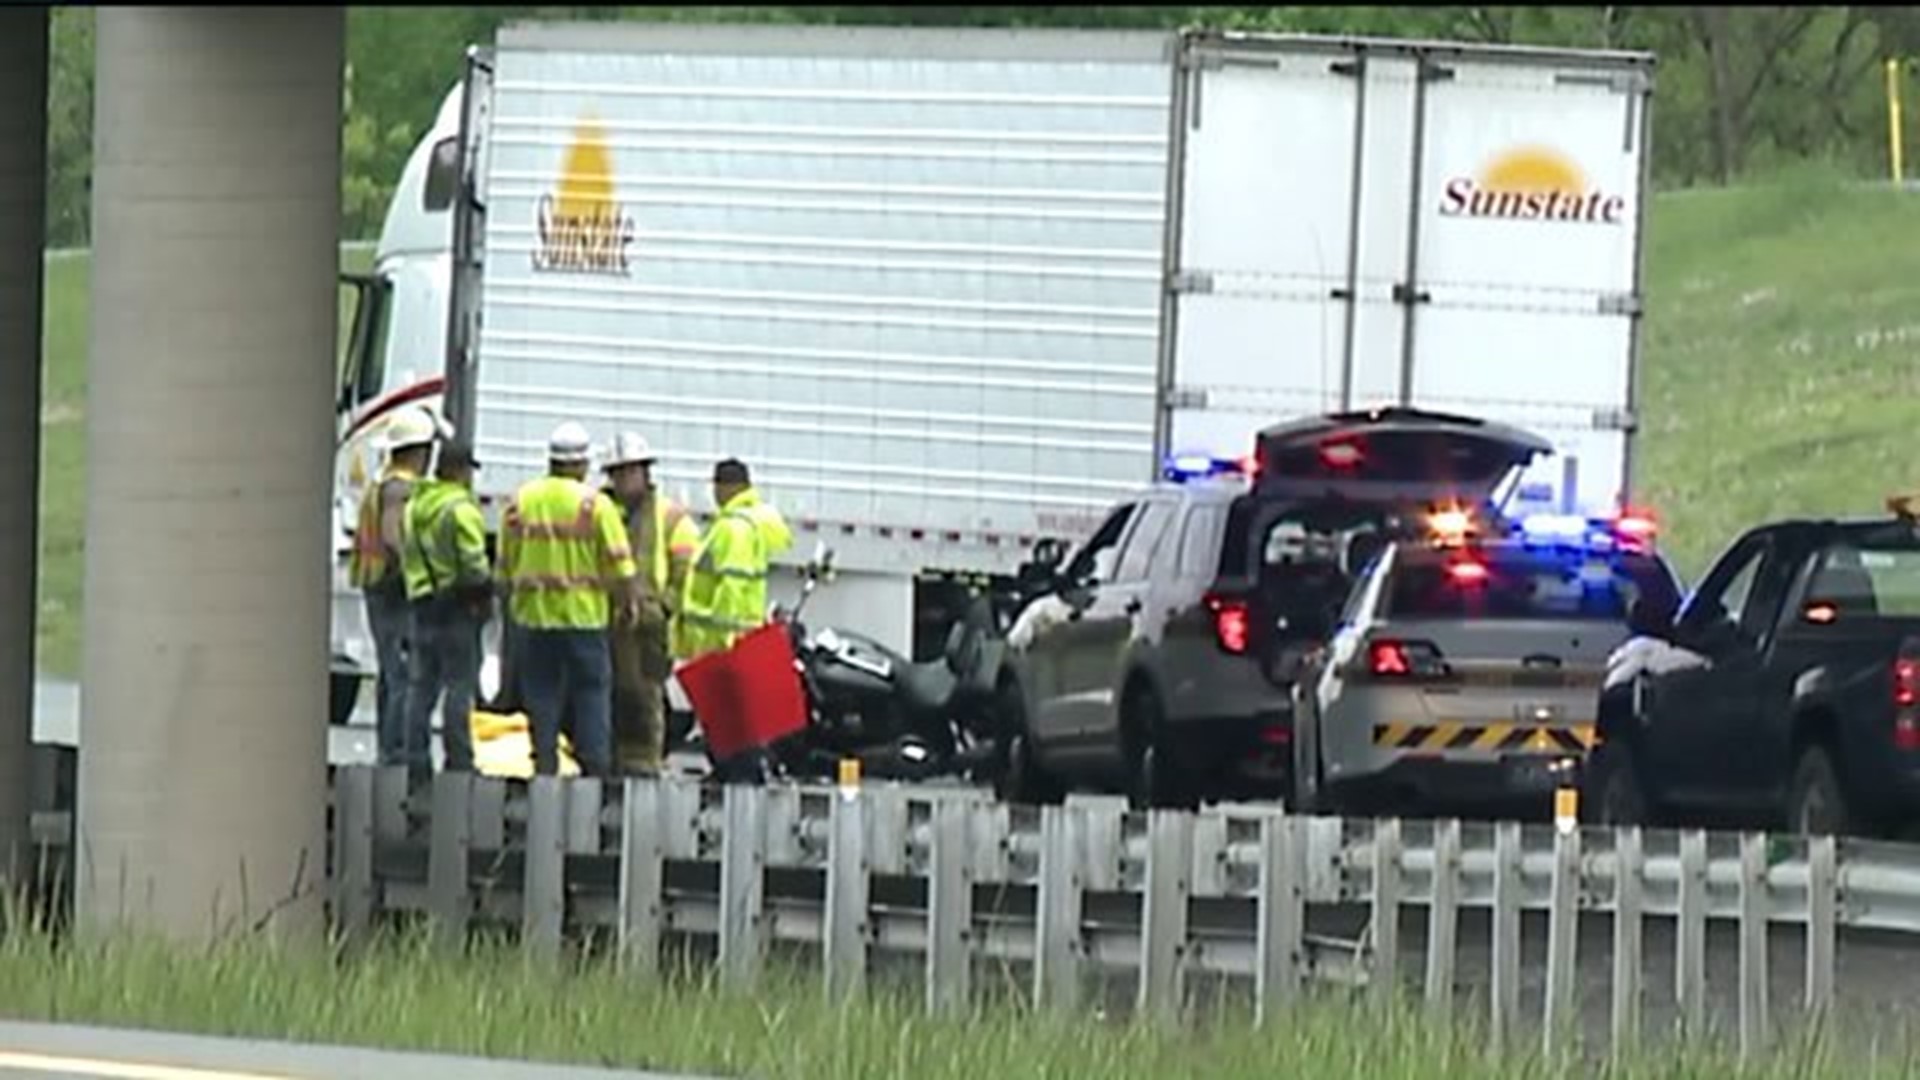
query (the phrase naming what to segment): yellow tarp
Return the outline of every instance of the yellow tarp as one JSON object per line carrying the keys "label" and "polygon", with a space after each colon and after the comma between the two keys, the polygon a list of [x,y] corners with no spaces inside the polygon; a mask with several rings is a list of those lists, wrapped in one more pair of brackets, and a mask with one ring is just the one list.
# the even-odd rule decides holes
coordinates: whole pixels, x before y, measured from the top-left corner
{"label": "yellow tarp", "polygon": [[[493,777],[527,779],[533,776],[533,751],[528,718],[524,713],[500,714],[477,710],[471,714],[470,720],[476,772]],[[580,775],[581,770],[572,752],[570,740],[563,732],[558,739],[559,775],[570,777]]]}

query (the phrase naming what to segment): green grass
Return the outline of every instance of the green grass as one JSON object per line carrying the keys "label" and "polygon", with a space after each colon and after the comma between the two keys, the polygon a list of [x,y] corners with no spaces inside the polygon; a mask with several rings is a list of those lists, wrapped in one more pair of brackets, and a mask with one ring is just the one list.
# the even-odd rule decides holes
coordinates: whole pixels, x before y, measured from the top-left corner
{"label": "green grass", "polygon": [[[0,937],[0,1016],[45,1020],[761,1078],[964,1080],[998,1076],[1106,1080],[1326,1078],[1452,1080],[1591,1076],[1595,1066],[1546,1061],[1533,1051],[1498,1056],[1471,1026],[1429,1021],[1410,1009],[1371,1013],[1350,1002],[1317,996],[1260,1032],[1234,1011],[1185,1024],[1120,1023],[1097,1017],[1037,1017],[1018,1005],[983,1005],[961,1018],[929,1019],[909,994],[881,988],[845,1007],[826,1000],[813,978],[775,973],[754,993],[726,992],[701,975],[644,981],[623,977],[605,963],[583,961],[571,970],[530,964],[503,946],[477,945],[465,956],[433,955],[422,936],[388,938],[345,961],[328,952],[239,937],[196,948],[122,936],[59,943],[32,931]],[[1912,1056],[1856,1042],[1844,1056],[1818,1040],[1794,1039],[1743,1075],[1723,1052],[1669,1046],[1611,1074],[1619,1078],[1911,1076]]]}
{"label": "green grass", "polygon": [[[1648,309],[1640,395],[1642,432],[1636,475],[1637,496],[1664,520],[1664,545],[1691,578],[1739,529],[1782,515],[1876,513],[1887,491],[1920,487],[1920,449],[1913,447],[1920,383],[1920,252],[1908,240],[1920,232],[1920,193],[1847,186],[1821,168],[1807,166],[1766,185],[1735,190],[1671,193],[1656,198],[1648,235]],[[69,676],[78,669],[84,463],[83,398],[86,351],[86,262],[83,256],[50,263],[47,296],[48,419],[43,514],[41,668]]]}

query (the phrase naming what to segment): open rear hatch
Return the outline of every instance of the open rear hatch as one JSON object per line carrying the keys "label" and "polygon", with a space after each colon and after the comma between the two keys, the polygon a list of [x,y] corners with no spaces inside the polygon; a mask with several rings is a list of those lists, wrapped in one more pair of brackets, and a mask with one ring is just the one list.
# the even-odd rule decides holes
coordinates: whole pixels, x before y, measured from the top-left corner
{"label": "open rear hatch", "polygon": [[1553,445],[1533,433],[1499,423],[1408,408],[1396,407],[1307,418],[1266,428],[1257,435],[1255,491],[1260,495],[1301,499],[1324,498],[1369,502],[1486,504],[1508,477],[1537,457],[1553,453]]}

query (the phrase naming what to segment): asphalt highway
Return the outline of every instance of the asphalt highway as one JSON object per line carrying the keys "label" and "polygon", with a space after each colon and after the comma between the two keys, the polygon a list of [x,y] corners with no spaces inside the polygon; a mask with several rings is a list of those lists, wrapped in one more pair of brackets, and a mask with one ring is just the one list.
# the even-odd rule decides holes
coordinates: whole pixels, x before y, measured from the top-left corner
{"label": "asphalt highway", "polygon": [[537,1080],[703,1080],[692,1076],[601,1069],[254,1040],[214,1038],[138,1030],[0,1022],[0,1078],[7,1080],[72,1080],[77,1077],[110,1080]]}

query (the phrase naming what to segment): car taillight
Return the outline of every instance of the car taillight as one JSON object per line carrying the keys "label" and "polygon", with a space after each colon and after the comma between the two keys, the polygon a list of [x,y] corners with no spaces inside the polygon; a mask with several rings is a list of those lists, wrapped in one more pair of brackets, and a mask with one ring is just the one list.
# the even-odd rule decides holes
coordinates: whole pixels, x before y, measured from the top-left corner
{"label": "car taillight", "polygon": [[1920,750],[1920,639],[1908,638],[1902,645],[1892,665],[1892,702],[1895,708],[1893,740],[1897,749],[1909,751]]}
{"label": "car taillight", "polygon": [[1383,639],[1369,643],[1367,656],[1368,672],[1377,679],[1416,678],[1426,679],[1443,677],[1451,673],[1438,648],[1430,642]]}
{"label": "car taillight", "polygon": [[1238,655],[1246,653],[1249,646],[1251,618],[1248,602],[1243,599],[1210,595],[1206,600],[1212,619],[1214,632],[1218,646],[1225,652]]}

